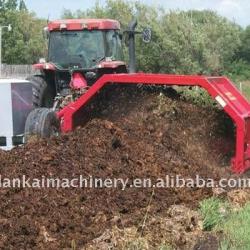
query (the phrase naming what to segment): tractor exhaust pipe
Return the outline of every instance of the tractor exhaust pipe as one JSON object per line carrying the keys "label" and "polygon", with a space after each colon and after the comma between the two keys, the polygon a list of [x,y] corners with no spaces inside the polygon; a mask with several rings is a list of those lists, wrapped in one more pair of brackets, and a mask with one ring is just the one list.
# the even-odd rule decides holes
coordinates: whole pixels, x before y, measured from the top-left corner
{"label": "tractor exhaust pipe", "polygon": [[135,29],[137,25],[137,20],[135,19],[131,21],[128,26],[128,33],[129,51],[129,73],[135,73],[136,71],[136,63],[135,46]]}

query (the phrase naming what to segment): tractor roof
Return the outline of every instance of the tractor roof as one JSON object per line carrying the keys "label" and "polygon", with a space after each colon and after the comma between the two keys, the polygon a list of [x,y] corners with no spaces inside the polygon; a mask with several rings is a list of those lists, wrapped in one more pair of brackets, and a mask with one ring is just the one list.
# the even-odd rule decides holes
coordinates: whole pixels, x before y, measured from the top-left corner
{"label": "tractor roof", "polygon": [[110,19],[67,19],[63,20],[57,20],[53,21],[48,24],[48,29],[49,31],[58,30],[81,30],[85,29],[94,30],[92,29],[99,30],[120,29],[120,25],[118,21]]}

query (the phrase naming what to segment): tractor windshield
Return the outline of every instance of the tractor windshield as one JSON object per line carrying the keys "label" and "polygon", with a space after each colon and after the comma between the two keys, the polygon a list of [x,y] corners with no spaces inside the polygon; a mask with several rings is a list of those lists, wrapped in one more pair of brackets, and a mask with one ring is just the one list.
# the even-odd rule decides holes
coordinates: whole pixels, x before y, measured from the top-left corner
{"label": "tractor windshield", "polygon": [[49,61],[54,63],[65,69],[72,68],[90,68],[94,67],[101,61],[106,59],[107,57],[112,60],[122,60],[121,43],[119,36],[117,32],[112,30],[107,31],[101,30],[84,30],[82,31],[57,31],[51,32],[50,36],[49,51]]}

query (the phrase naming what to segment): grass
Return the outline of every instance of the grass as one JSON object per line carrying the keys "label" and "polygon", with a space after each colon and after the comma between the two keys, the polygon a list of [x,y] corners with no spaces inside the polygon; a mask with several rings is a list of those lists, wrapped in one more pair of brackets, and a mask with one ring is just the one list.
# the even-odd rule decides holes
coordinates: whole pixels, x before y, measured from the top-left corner
{"label": "grass", "polygon": [[235,250],[237,249],[242,250],[246,250],[250,249],[250,203],[248,203],[240,210],[236,212],[232,212],[225,222],[223,222],[223,224],[217,226],[217,230],[223,231],[223,236],[224,234],[223,240],[221,243],[221,250]]}
{"label": "grass", "polygon": [[226,203],[217,198],[212,197],[212,198],[207,199],[203,200],[200,204],[200,210],[203,220],[203,230],[207,231],[211,231],[214,227],[221,223],[225,218],[227,214],[228,206]]}
{"label": "grass", "polygon": [[231,206],[227,203],[217,198],[212,197],[208,199],[204,200],[200,203],[200,210],[203,220],[203,230],[208,231],[214,230],[213,232],[221,234],[220,250],[250,250],[250,202],[243,207],[239,210],[233,210]]}
{"label": "grass", "polygon": [[221,241],[219,247],[219,249],[217,250],[231,250],[229,249],[233,250],[234,249],[230,248],[230,243],[226,240],[225,239]]}

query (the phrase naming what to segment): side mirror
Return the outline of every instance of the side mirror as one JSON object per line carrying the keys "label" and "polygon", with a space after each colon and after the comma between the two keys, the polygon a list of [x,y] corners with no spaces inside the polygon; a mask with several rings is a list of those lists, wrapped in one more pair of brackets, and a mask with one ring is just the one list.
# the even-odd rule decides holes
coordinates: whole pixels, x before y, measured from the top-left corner
{"label": "side mirror", "polygon": [[49,32],[48,27],[44,27],[43,31],[43,35],[44,39],[48,39],[49,37]]}
{"label": "side mirror", "polygon": [[152,37],[152,33],[150,28],[144,28],[144,30],[142,32],[142,36],[143,42],[148,43],[150,42]]}

